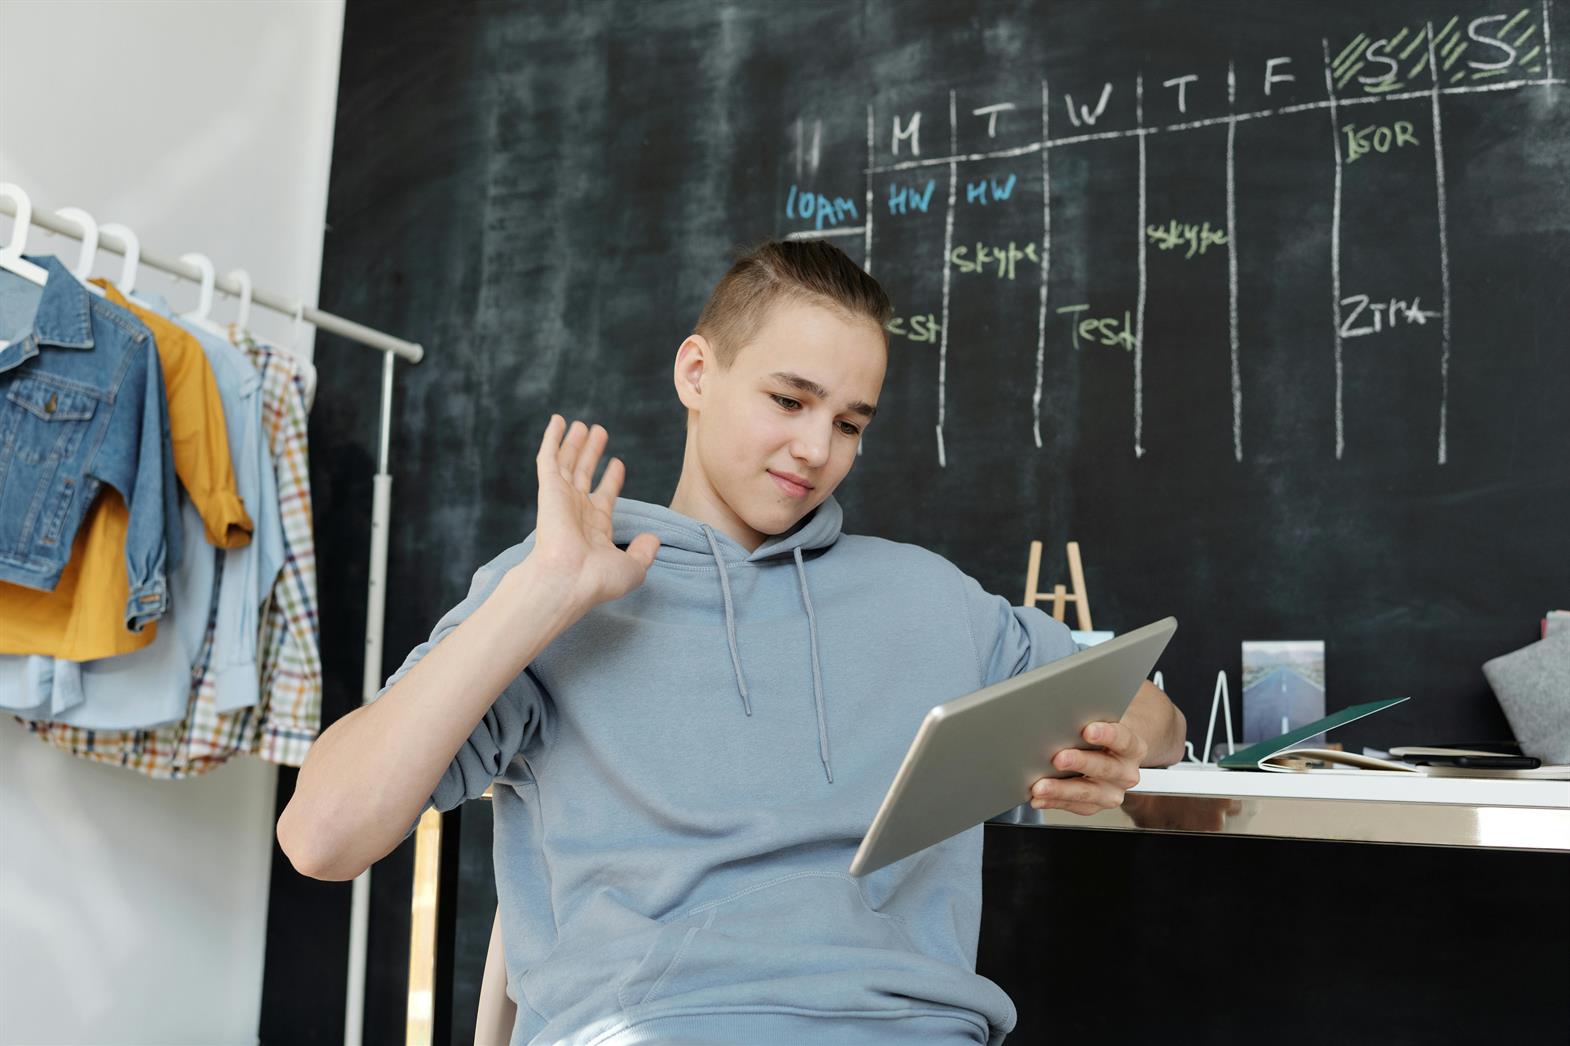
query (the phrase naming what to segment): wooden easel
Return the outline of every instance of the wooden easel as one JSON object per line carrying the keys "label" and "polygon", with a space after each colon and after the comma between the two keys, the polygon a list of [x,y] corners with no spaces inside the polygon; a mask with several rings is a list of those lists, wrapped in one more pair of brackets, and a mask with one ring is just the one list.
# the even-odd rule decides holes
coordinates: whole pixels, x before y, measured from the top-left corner
{"label": "wooden easel", "polygon": [[[1065,621],[1066,603],[1075,603],[1079,630],[1090,632],[1093,628],[1078,541],[1068,541],[1066,547],[1072,593],[1061,583],[1054,585],[1051,595],[1053,617],[1059,621]],[[1042,542],[1034,539],[1030,546],[1024,601],[1023,606],[1035,606],[1038,600],[1047,596],[1038,587]]]}

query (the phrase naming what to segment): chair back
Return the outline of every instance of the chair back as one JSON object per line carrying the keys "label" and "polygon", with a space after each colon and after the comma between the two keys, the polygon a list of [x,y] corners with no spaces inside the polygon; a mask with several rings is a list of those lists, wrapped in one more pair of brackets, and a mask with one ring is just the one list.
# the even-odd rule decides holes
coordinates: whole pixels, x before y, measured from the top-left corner
{"label": "chair back", "polygon": [[477,1008],[474,1046],[509,1046],[516,1017],[516,1005],[507,993],[507,977],[499,911],[499,907],[493,922]]}

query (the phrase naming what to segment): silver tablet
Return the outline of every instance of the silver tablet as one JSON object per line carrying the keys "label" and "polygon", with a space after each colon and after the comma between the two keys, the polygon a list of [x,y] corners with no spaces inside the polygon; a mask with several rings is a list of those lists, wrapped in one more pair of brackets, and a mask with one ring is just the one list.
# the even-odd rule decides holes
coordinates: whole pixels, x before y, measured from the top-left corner
{"label": "silver tablet", "polygon": [[1052,757],[1067,747],[1094,749],[1080,734],[1091,721],[1119,721],[1175,631],[1177,620],[1169,617],[929,710],[849,868],[850,875],[865,875],[1028,801],[1030,787],[1038,778],[1077,776],[1052,766]]}

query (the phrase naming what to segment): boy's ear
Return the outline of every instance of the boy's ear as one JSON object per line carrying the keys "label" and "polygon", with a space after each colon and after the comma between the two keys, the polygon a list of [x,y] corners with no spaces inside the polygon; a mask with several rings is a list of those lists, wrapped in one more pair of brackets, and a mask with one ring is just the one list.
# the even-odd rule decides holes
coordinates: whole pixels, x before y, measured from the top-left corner
{"label": "boy's ear", "polygon": [[690,335],[679,346],[674,365],[673,378],[678,395],[683,405],[689,409],[701,409],[702,381],[705,372],[714,358],[711,344],[700,335]]}

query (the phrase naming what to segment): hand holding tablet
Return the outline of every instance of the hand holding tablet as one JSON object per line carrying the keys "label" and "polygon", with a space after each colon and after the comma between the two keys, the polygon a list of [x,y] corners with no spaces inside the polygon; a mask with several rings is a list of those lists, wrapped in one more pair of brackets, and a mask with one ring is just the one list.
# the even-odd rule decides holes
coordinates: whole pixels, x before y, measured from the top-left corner
{"label": "hand holding tablet", "polygon": [[[1117,755],[1142,742],[1118,722],[1178,626],[1170,617],[931,709],[924,719],[849,869],[851,875],[864,875],[1026,802],[1042,778],[1071,778],[1075,780],[1045,782],[1046,794],[1064,805],[1079,803],[1098,808],[1096,789],[1096,776],[1108,773],[1113,781],[1124,772]],[[1113,727],[1106,754],[1083,733],[1093,724]]]}
{"label": "hand holding tablet", "polygon": [[1121,805],[1123,794],[1139,782],[1138,770],[1148,751],[1147,742],[1122,722],[1092,722],[1080,732],[1086,741],[1101,747],[1100,752],[1070,748],[1057,753],[1051,762],[1056,769],[1078,773],[1080,777],[1064,779],[1041,778],[1032,786],[1030,804],[1035,809],[1056,808],[1084,816]]}

